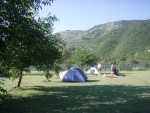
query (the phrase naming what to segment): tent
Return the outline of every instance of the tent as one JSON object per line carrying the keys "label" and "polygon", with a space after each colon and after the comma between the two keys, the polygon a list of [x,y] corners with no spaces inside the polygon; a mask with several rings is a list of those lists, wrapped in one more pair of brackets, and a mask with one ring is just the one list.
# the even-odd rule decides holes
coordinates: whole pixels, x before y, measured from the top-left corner
{"label": "tent", "polygon": [[94,67],[89,68],[91,69],[87,69],[89,70],[85,73],[88,74],[99,75],[99,74],[98,70]]}
{"label": "tent", "polygon": [[59,73],[60,80],[62,80],[64,76],[68,71],[67,70]]}
{"label": "tent", "polygon": [[88,78],[87,77],[81,69],[77,68],[73,68],[69,70],[63,77],[61,75],[60,80],[63,82],[86,82]]}

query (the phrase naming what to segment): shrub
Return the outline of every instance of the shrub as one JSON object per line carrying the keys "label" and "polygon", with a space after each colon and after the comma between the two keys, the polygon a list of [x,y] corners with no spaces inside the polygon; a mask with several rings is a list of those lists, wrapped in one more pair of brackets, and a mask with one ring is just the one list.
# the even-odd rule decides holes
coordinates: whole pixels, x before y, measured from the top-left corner
{"label": "shrub", "polygon": [[143,71],[147,69],[143,67],[142,67],[134,67],[133,66],[132,71]]}
{"label": "shrub", "polygon": [[3,83],[2,79],[0,79],[0,98],[3,94],[7,94],[7,91],[2,87],[1,86],[5,84]]}

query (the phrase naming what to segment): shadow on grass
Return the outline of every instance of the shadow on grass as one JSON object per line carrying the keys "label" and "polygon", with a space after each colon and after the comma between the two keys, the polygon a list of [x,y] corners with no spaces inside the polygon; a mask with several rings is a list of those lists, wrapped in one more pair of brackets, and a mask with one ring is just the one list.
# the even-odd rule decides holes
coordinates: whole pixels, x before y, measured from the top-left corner
{"label": "shadow on grass", "polygon": [[37,93],[25,98],[26,97],[10,97],[4,100],[0,100],[0,113],[148,113],[150,110],[150,87],[125,86],[119,85],[121,86],[115,85],[116,86],[104,85],[93,85],[89,86],[71,86],[55,87],[51,87],[37,86],[30,88],[27,87],[25,90],[33,90],[37,91]]}
{"label": "shadow on grass", "polygon": [[88,80],[88,82],[100,82],[102,80]]}
{"label": "shadow on grass", "polygon": [[30,75],[37,76],[43,76],[43,74],[41,73],[26,73],[23,75],[28,76],[32,76]]}

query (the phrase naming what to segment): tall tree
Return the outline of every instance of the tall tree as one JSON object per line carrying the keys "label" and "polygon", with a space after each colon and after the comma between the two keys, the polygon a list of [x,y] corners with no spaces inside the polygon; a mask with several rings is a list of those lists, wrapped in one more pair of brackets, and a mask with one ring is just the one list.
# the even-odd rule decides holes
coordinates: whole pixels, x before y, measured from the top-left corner
{"label": "tall tree", "polygon": [[42,3],[44,5],[49,5],[54,1],[52,0],[3,0],[0,4],[1,9],[0,10],[1,13],[0,18],[0,42],[2,45],[0,48],[0,62],[1,60],[3,66],[7,67],[7,70],[14,69],[18,72],[16,73],[19,77],[19,81],[18,82],[17,87],[20,87],[21,82],[23,73],[23,71],[28,71],[28,67],[33,66],[37,67],[37,69],[43,69],[43,66],[48,65],[53,65],[54,62],[61,57],[61,52],[60,50],[61,46],[60,44],[61,40],[54,35],[52,35],[52,30],[53,22],[57,20],[58,19],[54,16],[48,15],[46,18],[42,19],[35,20],[33,11],[32,10],[38,11],[41,7]]}
{"label": "tall tree", "polygon": [[76,65],[82,69],[86,66],[88,66],[96,64],[97,60],[98,62],[98,58],[96,54],[97,53],[95,53],[90,49],[88,47],[82,46],[78,46],[80,47],[76,47],[76,49],[74,53],[73,52],[72,60]]}
{"label": "tall tree", "polygon": [[65,46],[62,52],[62,56],[63,54],[62,61],[64,65],[65,63],[66,68],[69,69],[70,69],[73,63],[71,59],[72,53],[71,49],[66,47]]}

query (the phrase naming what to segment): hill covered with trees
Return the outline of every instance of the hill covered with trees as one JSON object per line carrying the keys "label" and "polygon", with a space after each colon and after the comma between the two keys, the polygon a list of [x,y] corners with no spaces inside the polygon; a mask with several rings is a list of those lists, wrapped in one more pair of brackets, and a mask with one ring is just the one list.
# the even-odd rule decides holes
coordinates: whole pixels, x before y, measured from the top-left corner
{"label": "hill covered with trees", "polygon": [[109,22],[104,24],[98,25],[88,30],[84,31],[77,30],[73,31],[68,30],[60,33],[61,38],[63,38],[66,42],[69,48],[74,48],[78,46],[84,45],[90,48],[96,53],[98,54],[100,62],[106,62],[104,63],[112,62],[119,63],[117,62],[136,63],[149,63],[150,61],[150,52],[150,19],[146,20],[122,20],[113,22]]}

